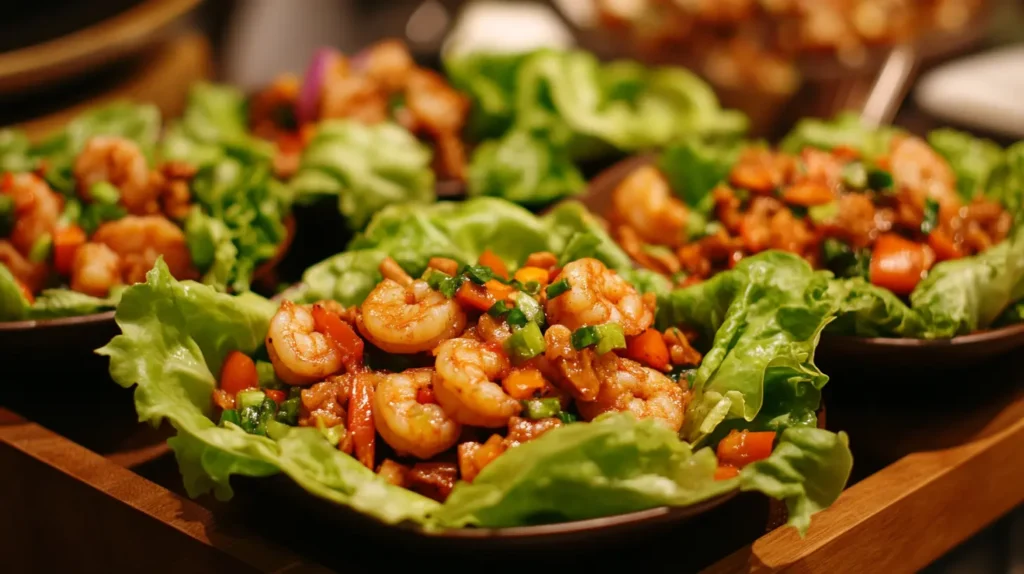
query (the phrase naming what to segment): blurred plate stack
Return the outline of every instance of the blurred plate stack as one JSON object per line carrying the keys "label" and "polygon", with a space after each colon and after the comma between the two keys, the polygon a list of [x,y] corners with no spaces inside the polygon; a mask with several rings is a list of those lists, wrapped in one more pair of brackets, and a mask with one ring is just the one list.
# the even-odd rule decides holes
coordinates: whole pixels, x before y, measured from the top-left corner
{"label": "blurred plate stack", "polygon": [[0,23],[0,125],[22,127],[34,138],[58,126],[84,109],[113,100],[127,98],[153,102],[167,115],[173,115],[182,108],[189,84],[209,77],[212,69],[208,41],[188,29],[187,18],[201,0],[52,0],[47,2],[18,2]]}

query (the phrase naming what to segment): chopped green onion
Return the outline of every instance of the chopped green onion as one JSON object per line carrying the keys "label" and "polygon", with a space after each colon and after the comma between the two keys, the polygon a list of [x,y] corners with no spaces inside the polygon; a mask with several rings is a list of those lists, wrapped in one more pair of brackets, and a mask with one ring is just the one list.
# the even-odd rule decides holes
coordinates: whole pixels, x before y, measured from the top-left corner
{"label": "chopped green onion", "polygon": [[538,301],[527,294],[523,292],[518,292],[515,297],[516,308],[520,310],[528,321],[536,322],[541,327],[545,322],[545,316],[543,308]]}
{"label": "chopped green onion", "polygon": [[928,235],[937,228],[940,207],[939,202],[932,198],[927,198],[925,202],[922,222],[920,228],[921,234]]}
{"label": "chopped green onion", "polygon": [[569,424],[573,423],[578,422],[578,417],[573,413],[562,410],[555,416],[564,424]]}
{"label": "chopped green onion", "polygon": [[807,213],[811,220],[817,223],[822,223],[834,219],[839,213],[839,206],[838,201],[833,201],[827,204],[813,206],[807,209]]}
{"label": "chopped green onion", "polygon": [[278,380],[272,363],[264,361],[257,361],[255,362],[260,388],[285,389],[285,384]]}
{"label": "chopped green onion", "polygon": [[29,260],[34,263],[40,263],[48,259],[52,249],[52,236],[48,233],[41,236],[32,246],[29,253]]}
{"label": "chopped green onion", "polygon": [[561,405],[559,399],[555,398],[545,398],[541,399],[534,399],[522,401],[525,417],[531,419],[535,420],[539,419],[555,417],[561,412]]}
{"label": "chopped green onion", "polygon": [[480,285],[481,285],[494,278],[494,273],[490,268],[482,265],[468,265],[464,267],[463,274],[471,281]]}
{"label": "chopped green onion", "polygon": [[535,323],[529,322],[526,326],[515,331],[509,338],[506,343],[506,350],[514,361],[517,363],[528,360],[543,353],[546,347],[543,335],[540,330],[539,326]]}
{"label": "chopped green onion", "polygon": [[696,369],[689,367],[676,366],[669,374],[669,378],[680,385],[685,384],[689,387],[692,386],[692,379],[696,373]]}
{"label": "chopped green onion", "polygon": [[228,422],[241,427],[241,420],[237,411],[232,409],[233,410],[226,410],[222,412],[218,425],[224,428]]}
{"label": "chopped green onion", "polygon": [[571,336],[571,342],[574,348],[578,350],[582,350],[595,344],[599,341],[599,335],[595,326],[583,326],[574,331]]}
{"label": "chopped green onion", "polygon": [[264,392],[252,389],[238,392],[236,396],[236,405],[239,409],[247,407],[252,407],[259,406],[263,401],[266,396]]}
{"label": "chopped green onion", "polygon": [[344,425],[340,424],[329,428],[324,425],[321,418],[317,417],[316,420],[316,426],[332,446],[337,446],[346,433]]}
{"label": "chopped green onion", "polygon": [[491,316],[497,318],[501,318],[505,316],[510,311],[510,307],[503,301],[498,301],[488,309],[487,313]]}
{"label": "chopped green onion", "polygon": [[117,187],[105,181],[94,183],[89,189],[89,194],[95,203],[106,205],[115,205],[119,202],[121,194]]}
{"label": "chopped green onion", "polygon": [[868,186],[869,179],[867,170],[863,163],[855,161],[844,165],[841,172],[842,183],[848,188],[852,190],[862,190]]}
{"label": "chopped green onion", "polygon": [[512,308],[507,314],[505,318],[509,325],[515,329],[524,327],[530,322],[522,310],[518,308]]}
{"label": "chopped green onion", "polygon": [[297,398],[301,398],[302,387],[290,386],[288,394],[288,399]]}
{"label": "chopped green onion", "polygon": [[869,171],[867,176],[868,180],[868,186],[870,189],[883,191],[893,188],[894,181],[893,176],[888,172],[884,170],[874,168]]}
{"label": "chopped green onion", "polygon": [[552,299],[561,295],[571,289],[571,286],[568,280],[563,278],[550,285],[546,288],[546,294],[548,299]]}
{"label": "chopped green onion", "polygon": [[535,281],[528,281],[523,285],[521,290],[531,295],[538,295],[541,286],[539,282]]}
{"label": "chopped green onion", "polygon": [[296,397],[297,398],[290,398],[282,402],[275,416],[276,421],[292,426],[297,425],[301,399]]}
{"label": "chopped green onion", "polygon": [[621,349],[626,348],[626,344],[622,327],[617,323],[607,323],[596,327],[599,339],[596,345],[595,349],[598,354],[605,354],[615,349]]}
{"label": "chopped green onion", "polygon": [[269,420],[266,424],[266,435],[273,440],[280,440],[290,429],[290,427],[295,425],[289,425],[278,420]]}
{"label": "chopped green onion", "polygon": [[0,194],[0,236],[4,236],[8,234],[13,227],[15,220],[15,207],[13,198],[9,195],[5,194]]}
{"label": "chopped green onion", "polygon": [[61,218],[61,223],[65,225],[75,224],[77,225],[82,216],[83,210],[82,204],[78,199],[73,198],[66,200]]}

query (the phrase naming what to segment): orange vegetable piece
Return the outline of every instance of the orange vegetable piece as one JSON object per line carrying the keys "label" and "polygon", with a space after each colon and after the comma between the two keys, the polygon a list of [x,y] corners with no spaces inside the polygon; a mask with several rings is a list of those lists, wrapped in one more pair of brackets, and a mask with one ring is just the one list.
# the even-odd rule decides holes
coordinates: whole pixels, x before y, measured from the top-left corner
{"label": "orange vegetable piece", "polygon": [[253,388],[258,388],[259,384],[258,375],[254,361],[245,354],[238,351],[232,351],[227,357],[222,368],[220,376],[220,388],[232,396],[242,391]]}
{"label": "orange vegetable piece", "polygon": [[496,302],[492,295],[483,287],[475,284],[469,281],[465,281],[458,290],[455,298],[462,306],[481,311],[486,311]]}
{"label": "orange vegetable piece", "polygon": [[909,295],[934,262],[935,256],[931,248],[923,244],[905,239],[898,235],[889,233],[879,237],[875,244],[870,265],[870,280],[872,284],[888,289],[898,295]]}
{"label": "orange vegetable piece", "polygon": [[829,187],[819,182],[811,181],[803,181],[789,186],[783,191],[782,198],[784,202],[793,205],[808,207],[827,204],[836,199]]}
{"label": "orange vegetable piece", "polygon": [[962,249],[942,230],[936,229],[929,234],[928,239],[928,246],[932,249],[936,256],[936,261],[942,261],[961,258],[965,255]]}
{"label": "orange vegetable piece", "polygon": [[719,443],[717,449],[717,456],[720,465],[728,465],[741,468],[750,463],[767,458],[771,454],[776,433],[771,431],[756,432],[738,431],[734,429],[724,438]]}
{"label": "orange vegetable piece", "polygon": [[275,403],[280,404],[287,399],[287,395],[284,391],[271,389],[264,390],[266,396],[272,399]]}
{"label": "orange vegetable piece", "polygon": [[342,320],[338,314],[329,310],[321,304],[315,304],[312,311],[316,330],[327,335],[342,355],[342,361],[349,373],[361,369],[363,362],[364,342],[349,324]]}
{"label": "orange vegetable piece", "polygon": [[736,477],[739,473],[739,469],[734,466],[728,465],[719,465],[716,469],[714,475],[714,480],[725,480]]}
{"label": "orange vegetable piece", "polygon": [[494,300],[495,302],[503,300],[516,291],[512,286],[504,284],[496,280],[493,279],[486,282],[484,286],[486,290]]}
{"label": "orange vegetable piece", "polygon": [[534,398],[544,391],[547,386],[547,382],[539,370],[531,368],[524,369],[513,369],[507,377],[502,381],[502,385],[506,393],[513,398],[519,400],[526,400]]}
{"label": "orange vegetable piece", "polygon": [[72,267],[75,255],[79,247],[85,244],[87,239],[85,231],[80,227],[76,225],[69,225],[69,226],[56,230],[53,235],[53,245],[54,265],[58,273],[63,276],[67,276],[71,274]]}
{"label": "orange vegetable piece", "polygon": [[538,267],[527,266],[521,268],[514,273],[514,278],[525,285],[527,282],[534,281],[542,285],[548,284],[549,274],[549,270]]}
{"label": "orange vegetable piece", "polygon": [[510,276],[507,267],[502,259],[488,249],[482,253],[479,259],[479,264],[488,267],[497,275],[504,279],[508,280]]}
{"label": "orange vegetable piece", "polygon": [[627,357],[647,365],[655,369],[664,371],[669,368],[670,357],[668,348],[661,333],[650,327],[639,335],[632,337],[628,339],[626,353]]}
{"label": "orange vegetable piece", "polygon": [[347,430],[351,434],[356,458],[369,469],[374,470],[375,429],[373,419],[372,406],[374,389],[366,377],[356,376],[352,385],[348,408]]}

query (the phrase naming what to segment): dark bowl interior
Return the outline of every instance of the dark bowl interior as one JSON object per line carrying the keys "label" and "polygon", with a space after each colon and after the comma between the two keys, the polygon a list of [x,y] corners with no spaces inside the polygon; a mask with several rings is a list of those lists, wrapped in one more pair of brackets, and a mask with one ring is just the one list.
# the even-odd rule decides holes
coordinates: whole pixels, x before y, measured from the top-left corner
{"label": "dark bowl interior", "polygon": [[45,364],[46,361],[95,361],[101,359],[92,352],[108,342],[119,332],[114,319],[114,311],[109,311],[90,315],[55,319],[21,321],[0,323],[0,345],[9,365],[19,365],[31,363]]}

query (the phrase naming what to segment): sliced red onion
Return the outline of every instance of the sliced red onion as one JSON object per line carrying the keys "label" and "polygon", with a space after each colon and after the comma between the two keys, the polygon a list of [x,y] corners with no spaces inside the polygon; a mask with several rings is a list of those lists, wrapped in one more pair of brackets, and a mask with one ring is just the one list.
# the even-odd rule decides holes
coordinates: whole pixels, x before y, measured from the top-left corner
{"label": "sliced red onion", "polygon": [[300,125],[316,121],[322,94],[323,85],[331,66],[336,62],[340,54],[333,48],[325,47],[318,50],[306,71],[301,89],[295,104],[295,113],[296,119]]}

